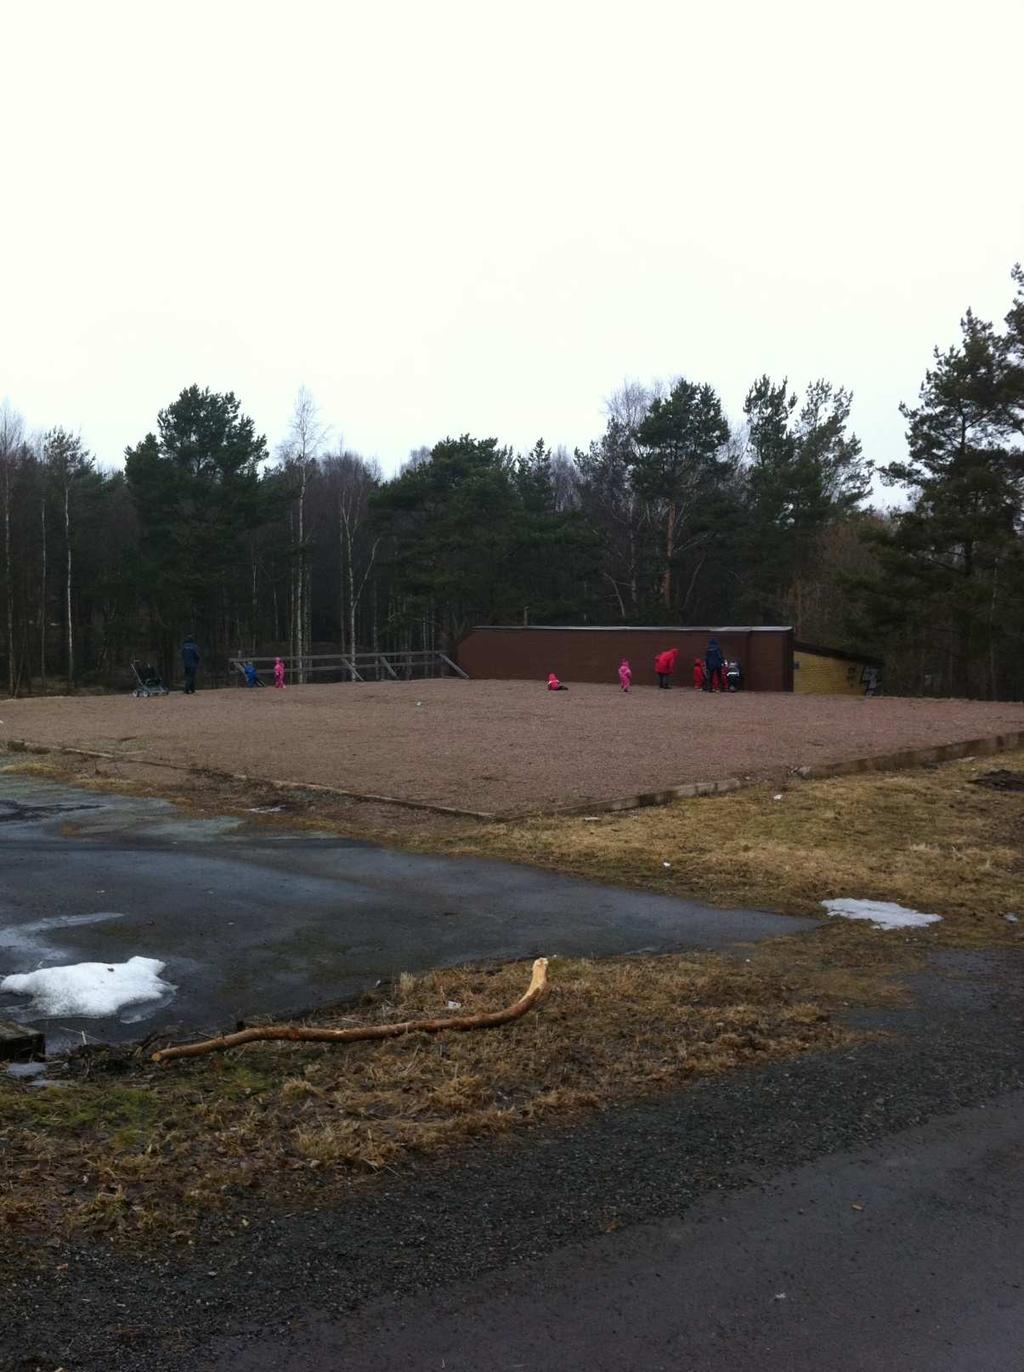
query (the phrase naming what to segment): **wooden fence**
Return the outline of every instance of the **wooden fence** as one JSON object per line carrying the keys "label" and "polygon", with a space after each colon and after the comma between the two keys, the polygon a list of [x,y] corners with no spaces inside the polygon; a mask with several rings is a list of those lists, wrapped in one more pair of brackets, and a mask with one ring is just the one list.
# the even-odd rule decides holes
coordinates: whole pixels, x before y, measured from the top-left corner
{"label": "wooden fence", "polygon": [[[280,657],[286,668],[286,680],[292,684],[318,677],[325,681],[348,682],[412,680],[452,676],[468,680],[468,674],[444,653],[429,651],[393,651],[325,654]],[[244,664],[251,663],[267,685],[272,682],[276,656],[247,656],[240,654],[229,660],[230,673],[236,685],[245,685]]]}

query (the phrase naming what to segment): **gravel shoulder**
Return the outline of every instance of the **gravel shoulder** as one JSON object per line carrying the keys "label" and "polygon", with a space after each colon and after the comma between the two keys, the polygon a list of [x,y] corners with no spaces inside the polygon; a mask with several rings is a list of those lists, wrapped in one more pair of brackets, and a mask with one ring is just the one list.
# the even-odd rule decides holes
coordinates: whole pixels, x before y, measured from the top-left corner
{"label": "gravel shoulder", "polygon": [[[685,1213],[705,1196],[749,1188],[825,1155],[856,1150],[966,1107],[982,1104],[1024,1087],[1024,994],[1016,952],[935,954],[930,970],[916,978],[913,1008],[859,1013],[859,1025],[885,1031],[889,1037],[841,1051],[724,1077],[636,1106],[608,1111],[575,1129],[539,1134],[502,1146],[475,1147],[445,1164],[425,1164],[399,1178],[385,1172],[343,1207],[276,1217],[255,1213],[227,1239],[200,1235],[193,1248],[141,1259],[96,1243],[61,1253],[60,1272],[27,1276],[6,1292],[1,1368],[74,1366],[75,1372],[253,1367],[250,1351],[292,1335],[309,1316],[345,1333],[357,1308],[387,1292],[397,1298],[433,1290],[440,1300],[459,1300],[462,1283],[536,1262],[572,1243]],[[743,1261],[743,1234],[739,1234],[736,1261]]]}
{"label": "gravel shoulder", "polygon": [[436,680],[410,683],[314,685],[279,690],[219,690],[147,700],[106,696],[4,701],[0,745],[13,738],[44,746],[96,749],[127,760],[220,770],[490,813],[606,800],[698,781],[776,775],[798,768],[995,735],[1024,727],[1020,705],[995,702],[742,693],[727,696],[638,688],[626,696],[613,686],[578,684],[565,693],[548,693],[540,683]]}

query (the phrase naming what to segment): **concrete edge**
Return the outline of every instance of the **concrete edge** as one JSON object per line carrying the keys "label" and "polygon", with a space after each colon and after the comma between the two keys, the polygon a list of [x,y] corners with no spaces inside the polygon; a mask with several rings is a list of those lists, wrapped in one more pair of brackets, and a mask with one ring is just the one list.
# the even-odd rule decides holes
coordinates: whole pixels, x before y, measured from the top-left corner
{"label": "concrete edge", "polygon": [[119,754],[64,745],[42,745],[14,738],[6,740],[7,749],[31,755],[63,754],[123,763],[134,763],[223,780],[229,780],[268,786],[283,790],[310,791],[362,802],[384,804],[460,818],[488,821],[498,818],[497,814],[463,809],[410,799],[343,789],[320,784],[258,776],[152,758],[137,753]]}
{"label": "concrete edge", "polygon": [[[287,790],[309,791],[367,803],[377,803],[482,822],[507,822],[546,816],[561,817],[609,813],[668,804],[677,799],[727,793],[765,783],[766,777],[734,778],[692,782],[648,792],[563,806],[535,807],[503,812],[483,812],[379,794],[359,792],[320,784],[255,776],[137,756],[133,757],[63,745],[38,745],[22,739],[9,739],[6,746],[13,751],[34,754],[61,753],[118,762],[136,761],[140,764]],[[789,775],[802,780],[817,780],[876,771],[901,771],[960,759],[972,755],[986,756],[1024,746],[1024,729],[990,736],[794,768]]]}
{"label": "concrete edge", "polygon": [[730,792],[756,783],[738,778],[725,778],[712,781],[699,781],[639,794],[571,805],[506,812],[496,816],[503,821],[543,815],[567,817],[600,813],[607,813],[668,804],[677,799]]}
{"label": "concrete edge", "polygon": [[[1024,746],[1024,729],[997,735],[837,761],[791,769],[789,777],[804,780],[814,780],[879,771],[908,770],[976,755],[986,756]],[[661,790],[567,806],[526,809],[496,815],[498,820],[514,820],[544,816],[572,816],[609,813],[666,804],[678,799],[731,792],[770,782],[771,778],[762,776],[747,778],[725,778],[713,781],[699,781]]]}
{"label": "concrete edge", "polygon": [[909,770],[933,764],[957,760],[974,755],[986,756],[1024,746],[1024,728],[997,735],[882,754],[813,765],[794,769],[793,775],[809,780],[821,779],[874,771]]}

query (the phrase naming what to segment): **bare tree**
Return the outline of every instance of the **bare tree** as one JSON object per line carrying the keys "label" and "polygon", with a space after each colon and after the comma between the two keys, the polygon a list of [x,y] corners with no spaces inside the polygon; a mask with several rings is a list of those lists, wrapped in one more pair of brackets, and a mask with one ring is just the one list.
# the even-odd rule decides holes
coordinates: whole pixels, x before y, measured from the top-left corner
{"label": "bare tree", "polygon": [[633,436],[647,415],[654,401],[665,398],[670,389],[663,381],[655,380],[646,385],[636,380],[626,378],[620,387],[605,399],[604,408],[609,420],[614,420]]}
{"label": "bare tree", "polygon": [[0,498],[2,502],[6,638],[9,695],[14,696],[17,684],[15,642],[14,603],[14,568],[12,548],[12,479],[15,467],[20,458],[24,439],[24,425],[21,417],[5,402],[0,408]]}
{"label": "bare tree", "polygon": [[[40,549],[40,576],[38,613],[39,621],[40,687],[43,695],[47,695],[47,597],[48,581],[47,502],[46,483],[43,479],[39,484]],[[39,470],[44,470],[44,439],[38,434],[32,442]]]}
{"label": "bare tree", "polygon": [[[340,582],[339,587],[339,624],[343,647],[347,638],[347,650],[354,653],[358,648],[357,623],[359,606],[375,563],[380,538],[368,539],[364,537],[369,518],[369,496],[380,485],[381,475],[376,463],[368,462],[353,453],[343,451],[326,459],[323,474],[333,489],[338,520]],[[361,550],[363,560],[360,567],[356,560]]]}
{"label": "bare tree", "polygon": [[306,680],[311,641],[310,561],[307,540],[306,502],[309,482],[328,434],[328,428],[321,422],[319,409],[310,391],[304,385],[298,391],[287,438],[280,446],[279,455],[294,478],[296,495],[293,513],[293,527],[296,551],[291,587],[291,616],[290,635],[293,657],[296,663],[296,680],[302,684]]}
{"label": "bare tree", "polygon": [[579,508],[579,473],[572,457],[565,446],[560,445],[552,452],[550,466],[552,487],[555,511],[561,513]]}
{"label": "bare tree", "polygon": [[92,460],[79,438],[60,428],[55,428],[46,434],[42,444],[43,458],[48,474],[56,489],[61,518],[64,549],[63,603],[65,651],[65,669],[68,691],[73,690],[75,681],[75,644],[73,602],[73,550],[72,495],[75,485],[92,468]]}

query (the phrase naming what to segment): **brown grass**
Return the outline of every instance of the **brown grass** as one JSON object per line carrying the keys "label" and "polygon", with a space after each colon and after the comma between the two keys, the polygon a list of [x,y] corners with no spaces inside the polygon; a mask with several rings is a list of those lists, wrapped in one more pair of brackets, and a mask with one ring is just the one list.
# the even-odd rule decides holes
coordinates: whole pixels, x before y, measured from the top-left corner
{"label": "brown grass", "polygon": [[[421,1035],[339,1049],[325,1045],[254,1044],[236,1052],[156,1067],[143,1056],[113,1059],[123,1073],[103,1072],[104,1058],[79,1057],[65,1069],[66,1087],[34,1088],[0,1077],[0,1226],[11,1240],[87,1232],[136,1239],[150,1232],[188,1237],[198,1216],[213,1212],[240,1224],[251,1205],[313,1201],[410,1156],[450,1148],[543,1121],[572,1119],[580,1113],[739,1067],[832,1047],[853,1037],[833,1016],[843,1006],[897,1000],[900,990],[865,963],[857,945],[837,942],[829,967],[797,938],[750,949],[749,957],[685,956],[552,963],[550,995],[529,1016],[504,1029],[431,1038]],[[354,1016],[362,1021],[434,1014],[456,1000],[468,1011],[500,1007],[520,995],[528,978],[525,963],[489,972],[465,968],[409,977]],[[322,1023],[346,1024],[352,1017],[322,1016]]]}
{"label": "brown grass", "polygon": [[943,916],[943,922],[913,935],[920,944],[1019,944],[1024,938],[1024,925],[1006,921],[1006,913],[1024,914],[1024,793],[998,792],[974,785],[972,779],[997,767],[1024,772],[1024,750],[979,760],[967,760],[921,771],[855,776],[678,801],[670,805],[585,819],[543,817],[519,823],[495,824],[444,838],[444,851],[497,857],[708,900],[716,904],[768,907],[790,913],[821,914],[820,901],[840,896],[890,900]]}

